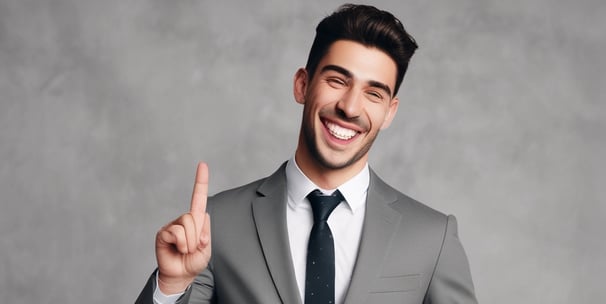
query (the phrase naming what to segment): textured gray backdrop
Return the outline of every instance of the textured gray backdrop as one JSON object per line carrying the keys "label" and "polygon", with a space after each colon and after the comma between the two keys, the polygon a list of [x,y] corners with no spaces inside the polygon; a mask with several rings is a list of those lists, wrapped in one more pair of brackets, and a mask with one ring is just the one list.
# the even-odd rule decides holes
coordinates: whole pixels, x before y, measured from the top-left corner
{"label": "textured gray backdrop", "polygon": [[[187,209],[197,160],[207,160],[211,167],[211,193],[269,174],[294,152],[301,108],[292,98],[291,82],[295,69],[304,64],[317,22],[341,3],[336,1],[155,1],[0,0],[0,298],[2,303],[132,303],[154,267],[153,239],[157,228]],[[459,217],[461,237],[469,256],[479,299],[483,303],[602,303],[606,297],[603,279],[606,268],[606,246],[603,223],[606,219],[606,156],[605,59],[606,5],[601,1],[442,0],[438,1],[387,0],[370,2],[397,14],[421,45],[403,85],[399,114],[391,128],[381,135],[370,162],[389,183],[430,206]]]}

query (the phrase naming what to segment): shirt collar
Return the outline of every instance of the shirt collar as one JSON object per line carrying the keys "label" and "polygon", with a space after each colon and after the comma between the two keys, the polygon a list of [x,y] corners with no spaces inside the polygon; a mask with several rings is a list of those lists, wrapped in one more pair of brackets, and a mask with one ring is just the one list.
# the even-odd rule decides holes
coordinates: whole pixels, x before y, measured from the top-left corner
{"label": "shirt collar", "polygon": [[[305,201],[307,195],[313,190],[318,189],[328,195],[337,189],[323,189],[314,184],[301,170],[296,163],[293,156],[287,163],[286,167],[287,191],[290,198],[289,204],[293,204],[292,208]],[[354,212],[364,205],[369,183],[370,176],[368,164],[366,164],[362,170],[348,181],[337,187],[345,199],[348,206]]]}

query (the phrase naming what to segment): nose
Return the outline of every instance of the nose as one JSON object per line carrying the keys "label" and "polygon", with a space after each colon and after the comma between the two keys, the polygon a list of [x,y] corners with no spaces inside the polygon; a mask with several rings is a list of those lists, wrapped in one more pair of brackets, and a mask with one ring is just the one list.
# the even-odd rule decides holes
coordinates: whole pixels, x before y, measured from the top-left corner
{"label": "nose", "polygon": [[345,93],[337,103],[337,112],[345,118],[347,119],[351,119],[359,117],[361,115],[363,103],[362,97],[360,92],[356,92],[355,90],[351,89]]}

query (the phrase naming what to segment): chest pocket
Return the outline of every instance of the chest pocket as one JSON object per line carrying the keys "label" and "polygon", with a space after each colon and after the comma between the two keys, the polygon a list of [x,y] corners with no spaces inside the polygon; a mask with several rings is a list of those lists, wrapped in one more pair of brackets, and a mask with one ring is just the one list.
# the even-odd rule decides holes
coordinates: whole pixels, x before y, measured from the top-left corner
{"label": "chest pocket", "polygon": [[421,280],[421,274],[412,274],[408,275],[385,277],[381,277],[373,282],[370,291],[372,293],[378,293],[401,292],[412,291],[416,290],[420,288]]}

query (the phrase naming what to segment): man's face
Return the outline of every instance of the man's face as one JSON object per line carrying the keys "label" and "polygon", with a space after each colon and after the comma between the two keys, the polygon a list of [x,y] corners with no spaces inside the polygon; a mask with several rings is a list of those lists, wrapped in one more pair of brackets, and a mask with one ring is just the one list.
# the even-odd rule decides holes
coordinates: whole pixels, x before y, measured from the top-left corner
{"label": "man's face", "polygon": [[396,80],[397,70],[395,62],[385,53],[377,48],[367,47],[356,42],[340,40],[332,44],[327,53],[320,61],[312,79],[308,79],[307,71],[300,69],[295,76],[295,99],[304,106],[301,131],[297,156],[303,161],[322,170],[337,170],[351,167],[360,168],[366,163],[370,147],[381,129],[388,127],[397,110],[398,99],[392,96]]}

